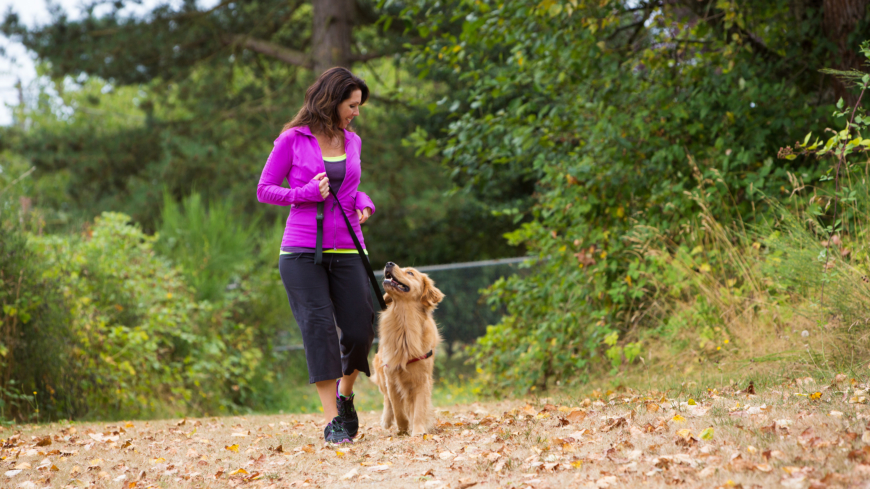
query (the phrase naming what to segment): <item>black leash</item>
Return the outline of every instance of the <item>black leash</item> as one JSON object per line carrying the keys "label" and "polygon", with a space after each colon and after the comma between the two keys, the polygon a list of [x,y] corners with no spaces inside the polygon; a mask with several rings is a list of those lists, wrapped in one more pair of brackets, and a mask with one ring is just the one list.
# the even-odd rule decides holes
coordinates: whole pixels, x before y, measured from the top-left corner
{"label": "black leash", "polygon": [[[329,189],[330,193],[338,204],[347,227],[356,248],[362,260],[372,286],[375,290],[377,299],[382,310],[386,310],[387,307],[377,279],[374,274],[373,270],[367,256],[352,227],[349,219],[341,206],[341,204],[333,190]],[[317,206],[317,234],[315,258],[315,264],[320,264],[322,261],[322,247],[324,208],[325,202],[319,202]]]}

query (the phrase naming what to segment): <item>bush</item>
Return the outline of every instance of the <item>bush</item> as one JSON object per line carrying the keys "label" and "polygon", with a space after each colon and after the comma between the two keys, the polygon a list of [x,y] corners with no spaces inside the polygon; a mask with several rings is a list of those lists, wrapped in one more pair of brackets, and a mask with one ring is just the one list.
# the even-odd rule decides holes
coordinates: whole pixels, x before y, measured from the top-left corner
{"label": "bush", "polygon": [[69,316],[58,284],[43,276],[40,262],[27,245],[26,238],[17,226],[6,222],[0,222],[0,316],[0,419],[48,419],[71,416],[79,407],[75,372],[69,366],[66,339],[70,337]]}
{"label": "bush", "polygon": [[82,406],[75,415],[92,417],[147,416],[224,411],[236,409],[234,392],[253,376],[262,358],[253,328],[235,322],[230,309],[195,299],[195,293],[185,282],[182,274],[153,250],[155,238],[146,235],[123,214],[104,213],[83,236],[60,235],[32,237],[32,244],[46,265],[43,277],[59,285],[70,309],[70,355],[73,369],[78,375]]}

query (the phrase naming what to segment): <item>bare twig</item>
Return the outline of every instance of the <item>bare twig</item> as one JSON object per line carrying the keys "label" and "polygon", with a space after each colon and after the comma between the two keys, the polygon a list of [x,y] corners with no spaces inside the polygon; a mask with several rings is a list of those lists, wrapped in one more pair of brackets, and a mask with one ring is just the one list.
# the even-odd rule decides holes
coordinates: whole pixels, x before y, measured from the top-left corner
{"label": "bare twig", "polygon": [[0,191],[0,195],[4,194],[10,188],[28,176],[35,171],[36,167],[34,166],[14,180],[8,185]]}

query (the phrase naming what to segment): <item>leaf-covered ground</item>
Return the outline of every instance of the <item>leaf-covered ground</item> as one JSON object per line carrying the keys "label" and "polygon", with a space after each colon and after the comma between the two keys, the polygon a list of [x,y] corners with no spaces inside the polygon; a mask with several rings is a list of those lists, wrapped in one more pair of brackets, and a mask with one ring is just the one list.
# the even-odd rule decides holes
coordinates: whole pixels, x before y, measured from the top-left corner
{"label": "leaf-covered ground", "polygon": [[543,399],[481,403],[436,409],[437,427],[430,436],[400,437],[378,426],[379,412],[362,412],[361,436],[353,445],[325,446],[319,415],[275,415],[175,420],[21,426],[3,431],[1,487],[199,488],[204,487],[316,487],[527,488],[665,486],[681,484],[685,487],[870,487],[870,413],[867,384],[839,374],[833,383],[820,385],[808,377],[761,390],[749,385],[710,389],[697,398],[670,398],[666,393],[625,390],[584,399]]}

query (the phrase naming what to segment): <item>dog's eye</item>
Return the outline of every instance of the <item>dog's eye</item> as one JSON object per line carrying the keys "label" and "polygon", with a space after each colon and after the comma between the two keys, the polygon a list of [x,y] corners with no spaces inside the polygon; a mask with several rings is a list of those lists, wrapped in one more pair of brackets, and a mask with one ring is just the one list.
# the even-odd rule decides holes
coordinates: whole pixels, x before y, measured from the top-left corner
{"label": "dog's eye", "polygon": [[408,272],[409,275],[414,276],[414,274],[412,272]]}

